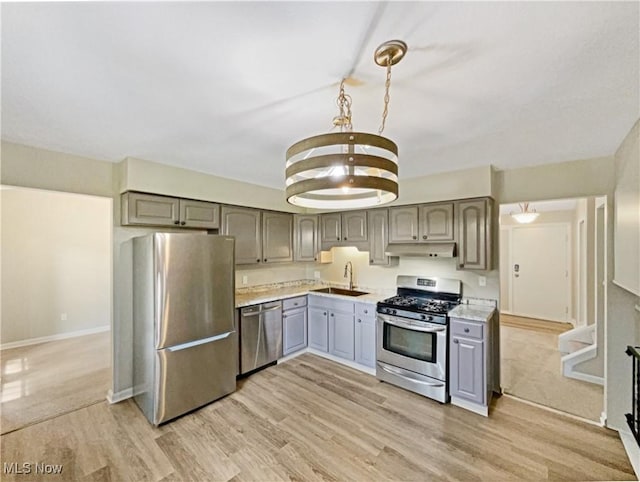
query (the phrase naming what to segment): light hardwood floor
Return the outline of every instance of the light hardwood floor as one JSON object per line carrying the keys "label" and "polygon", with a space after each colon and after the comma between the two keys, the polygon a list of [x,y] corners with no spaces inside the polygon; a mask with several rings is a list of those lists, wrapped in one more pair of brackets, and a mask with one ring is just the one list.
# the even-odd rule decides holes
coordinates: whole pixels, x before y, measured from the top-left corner
{"label": "light hardwood floor", "polygon": [[[453,406],[444,405],[379,381],[374,377],[312,355],[306,354],[240,380],[236,393],[156,429],[149,424],[131,400],[114,405],[99,403],[1,437],[2,462],[39,462],[64,465],[62,477],[45,476],[41,480],[231,480],[235,481],[318,480],[345,480],[364,481],[397,480],[633,480],[633,473],[617,433],[564,417],[503,397],[498,399],[489,419]],[[5,474],[5,480],[25,480]]]}
{"label": "light hardwood floor", "polygon": [[1,379],[0,402],[0,429],[3,434],[46,419],[104,400],[111,381],[110,344],[110,332],[100,333],[0,351]]}
{"label": "light hardwood floor", "polygon": [[604,390],[602,386],[566,377],[562,374],[561,361],[561,354],[558,350],[558,335],[566,330],[565,324],[547,321],[501,315],[500,341],[501,347],[501,385],[504,392],[511,395],[599,423],[604,403]]}

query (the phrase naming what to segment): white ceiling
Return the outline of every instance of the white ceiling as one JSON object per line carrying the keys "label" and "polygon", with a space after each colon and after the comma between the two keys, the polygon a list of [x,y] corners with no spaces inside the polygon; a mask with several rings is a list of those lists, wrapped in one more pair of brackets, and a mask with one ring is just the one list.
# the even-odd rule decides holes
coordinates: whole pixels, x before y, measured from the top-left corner
{"label": "white ceiling", "polygon": [[410,52],[393,70],[390,113],[385,134],[400,146],[400,178],[490,164],[505,168],[611,155],[640,115],[639,78],[639,2],[498,2],[494,3],[368,2],[291,2],[81,3],[2,3],[2,137],[6,140],[111,161],[133,156],[282,189],[286,147],[302,138],[327,132],[336,113],[337,84],[348,74],[357,81],[346,90],[353,98],[354,129],[376,133],[381,119],[384,71],[371,60],[376,46],[394,37],[406,41]]}

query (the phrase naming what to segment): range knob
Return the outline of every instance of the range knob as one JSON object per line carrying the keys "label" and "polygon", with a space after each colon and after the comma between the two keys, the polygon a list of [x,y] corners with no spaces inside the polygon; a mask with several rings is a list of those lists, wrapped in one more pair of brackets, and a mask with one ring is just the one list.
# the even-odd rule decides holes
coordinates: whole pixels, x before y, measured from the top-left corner
{"label": "range knob", "polygon": [[394,314],[395,316],[397,312],[394,308],[392,311],[393,316]]}
{"label": "range knob", "polygon": [[426,320],[427,316],[426,318],[426,315],[422,315],[424,314],[420,315],[420,319],[422,320]]}

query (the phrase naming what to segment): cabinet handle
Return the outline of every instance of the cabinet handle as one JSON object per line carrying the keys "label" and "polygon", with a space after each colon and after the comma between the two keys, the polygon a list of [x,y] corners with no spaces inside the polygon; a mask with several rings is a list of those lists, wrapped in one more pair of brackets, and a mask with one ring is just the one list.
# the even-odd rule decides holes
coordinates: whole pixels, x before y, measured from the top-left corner
{"label": "cabinet handle", "polygon": [[372,259],[370,259],[370,264],[373,264],[374,262],[374,260]]}
{"label": "cabinet handle", "polygon": [[180,224],[184,226],[186,223],[185,221],[182,221]]}
{"label": "cabinet handle", "polygon": [[314,257],[314,261],[317,261],[317,259],[318,258]]}
{"label": "cabinet handle", "polygon": [[181,223],[179,222],[181,221],[178,220],[174,221],[175,226],[176,225],[178,225]]}
{"label": "cabinet handle", "polygon": [[347,237],[342,238],[346,241],[347,239]]}
{"label": "cabinet handle", "polygon": [[337,237],[337,240],[340,241],[340,237]]}
{"label": "cabinet handle", "polygon": [[426,240],[428,238],[427,235],[423,235],[423,239]]}
{"label": "cabinet handle", "polygon": [[328,312],[323,312],[323,316],[324,314],[326,317],[327,313]]}
{"label": "cabinet handle", "polygon": [[458,344],[459,342],[456,338],[455,340],[454,338],[453,343]]}
{"label": "cabinet handle", "polygon": [[261,260],[259,259],[257,259],[258,264]]}
{"label": "cabinet handle", "polygon": [[464,263],[462,263],[459,265],[462,269],[464,267]]}
{"label": "cabinet handle", "polygon": [[368,310],[365,309],[364,312],[366,314],[368,314]]}
{"label": "cabinet handle", "polygon": [[360,323],[361,323],[361,319],[358,319],[357,322]]}
{"label": "cabinet handle", "polygon": [[469,328],[465,328],[464,331],[465,333],[469,333],[470,329],[469,331]]}
{"label": "cabinet handle", "polygon": [[294,302],[294,306],[298,306],[298,303],[296,302]]}
{"label": "cabinet handle", "polygon": [[332,314],[329,316],[334,317],[334,313],[330,313]]}
{"label": "cabinet handle", "polygon": [[417,236],[412,236],[412,237],[415,241],[417,238]]}
{"label": "cabinet handle", "polygon": [[265,257],[264,262],[267,262],[267,259]]}

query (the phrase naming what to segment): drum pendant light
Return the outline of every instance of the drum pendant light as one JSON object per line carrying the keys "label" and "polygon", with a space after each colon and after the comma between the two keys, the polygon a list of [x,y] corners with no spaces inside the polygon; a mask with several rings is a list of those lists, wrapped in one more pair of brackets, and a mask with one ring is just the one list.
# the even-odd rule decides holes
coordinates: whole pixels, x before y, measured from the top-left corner
{"label": "drum pendant light", "polygon": [[304,139],[292,145],[286,152],[286,196],[289,203],[303,207],[323,209],[349,209],[382,205],[398,198],[398,150],[396,144],[382,135],[388,113],[391,67],[403,58],[407,50],[407,45],[398,39],[384,43],[375,51],[374,59],[377,64],[386,68],[384,106],[381,125],[377,134],[354,132],[351,122],[351,97],[344,92],[345,79],[341,81],[337,104],[340,112],[333,120],[333,126],[339,128],[340,132],[328,133]]}

